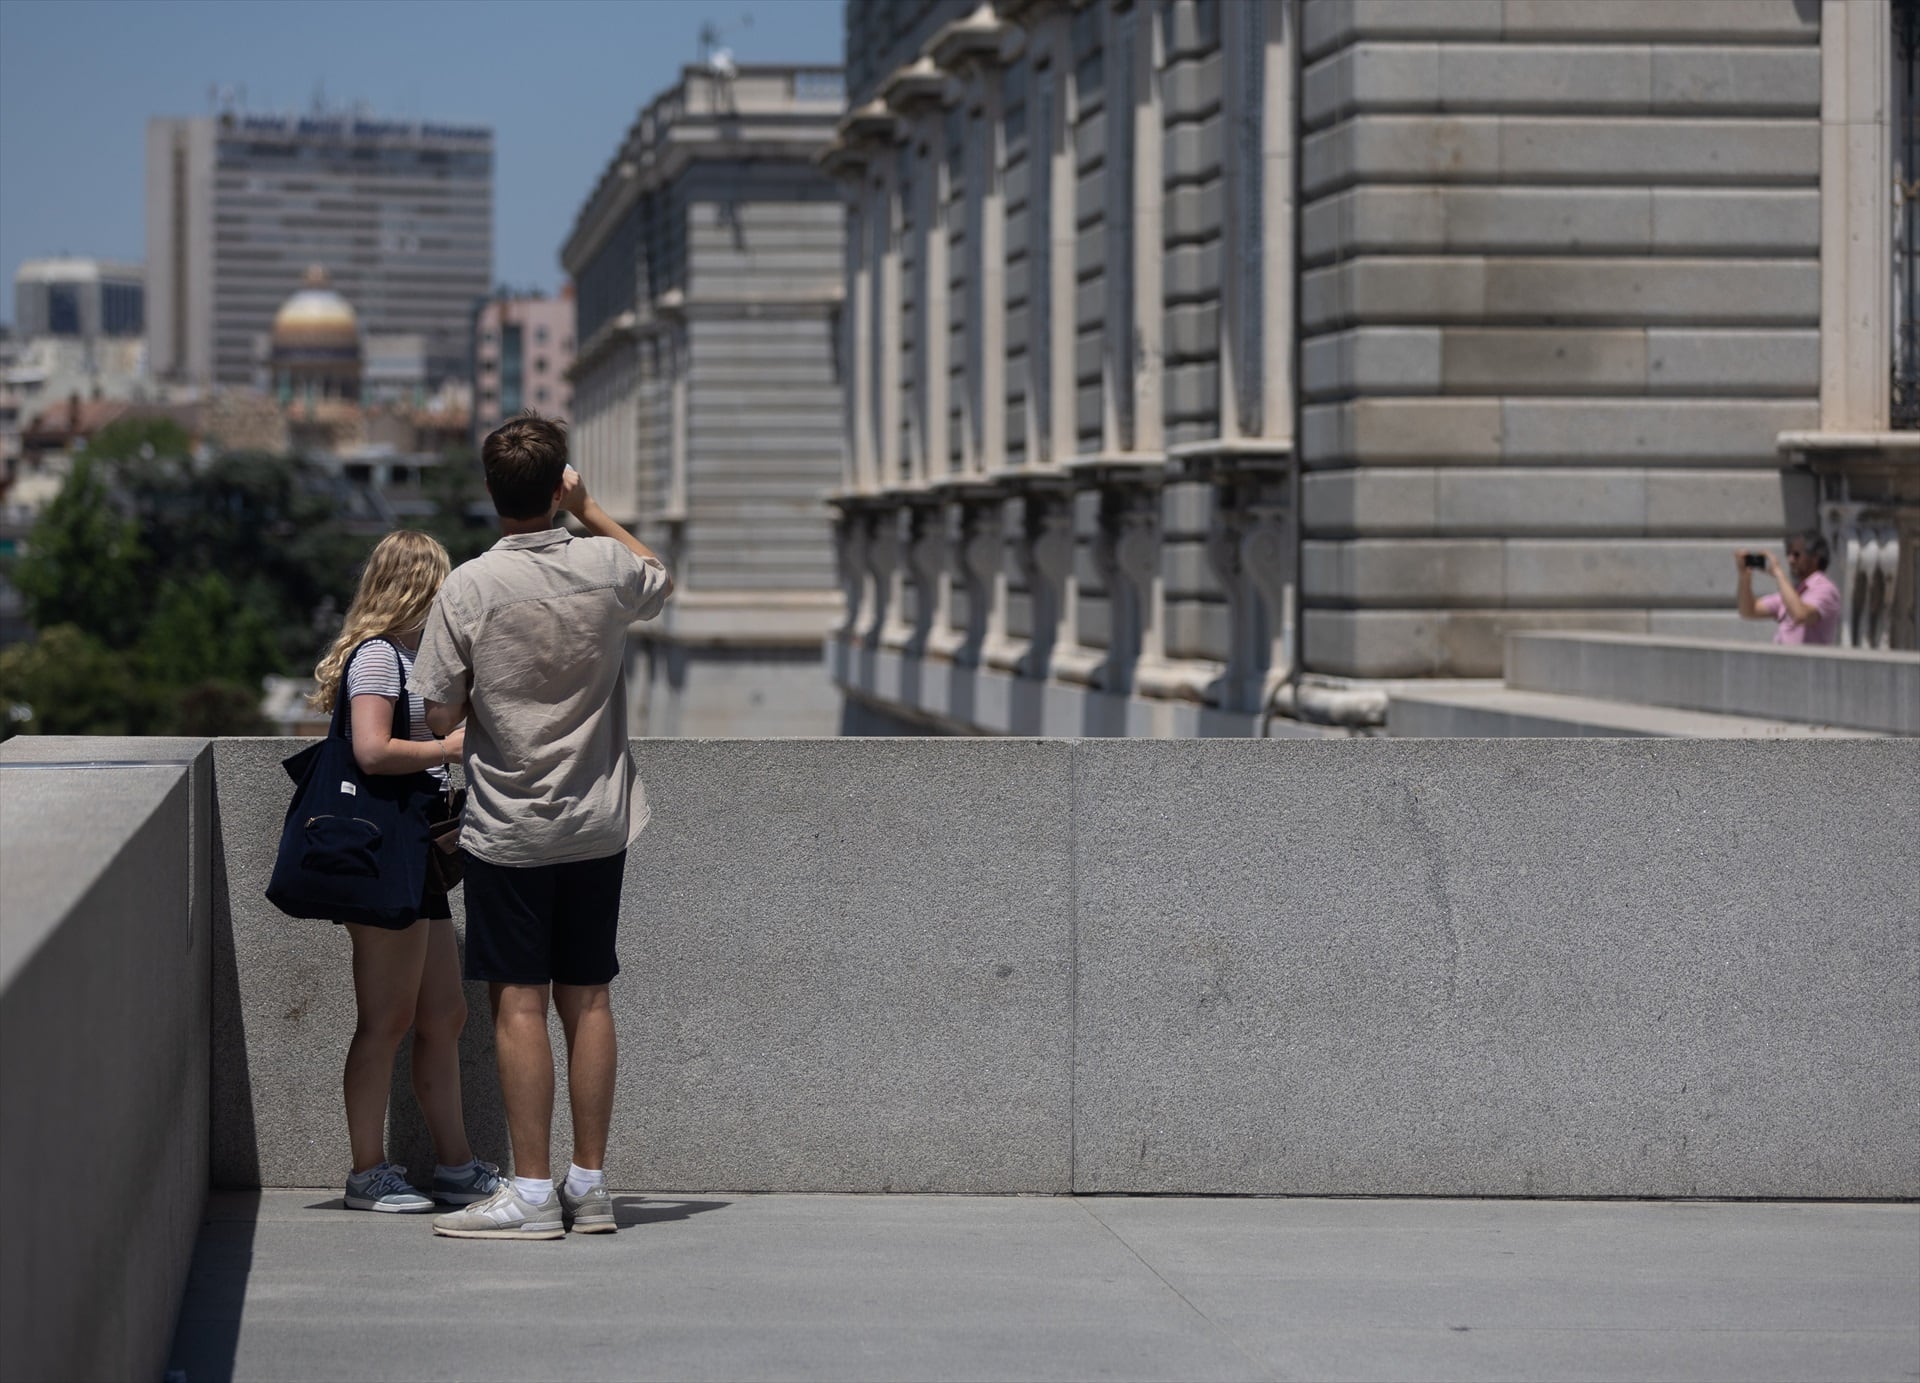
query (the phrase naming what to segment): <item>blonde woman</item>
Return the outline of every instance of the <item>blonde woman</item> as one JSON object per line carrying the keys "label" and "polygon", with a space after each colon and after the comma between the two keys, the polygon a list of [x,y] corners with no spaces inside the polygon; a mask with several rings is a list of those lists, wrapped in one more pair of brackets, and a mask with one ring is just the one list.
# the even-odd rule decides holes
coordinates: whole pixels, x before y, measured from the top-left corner
{"label": "blonde woman", "polygon": [[[457,1044],[467,1016],[448,899],[429,884],[415,921],[397,928],[342,922],[350,938],[358,1018],[346,1059],[343,1082],[352,1165],[344,1193],[347,1209],[424,1214],[438,1201],[463,1205],[482,1200],[497,1188],[497,1168],[474,1157],[464,1129]],[[446,549],[426,534],[402,530],[383,537],[370,556],[340,634],[316,669],[318,687],[309,704],[330,713],[342,695],[349,700],[346,727],[356,765],[366,775],[434,774],[443,788],[464,744],[464,726],[436,740],[419,699],[405,688],[427,614],[451,567]],[[415,1190],[385,1152],[385,1123],[394,1057],[409,1028],[413,1031],[412,1084],[436,1149],[433,1200]],[[395,738],[396,702],[405,696],[410,739]]]}

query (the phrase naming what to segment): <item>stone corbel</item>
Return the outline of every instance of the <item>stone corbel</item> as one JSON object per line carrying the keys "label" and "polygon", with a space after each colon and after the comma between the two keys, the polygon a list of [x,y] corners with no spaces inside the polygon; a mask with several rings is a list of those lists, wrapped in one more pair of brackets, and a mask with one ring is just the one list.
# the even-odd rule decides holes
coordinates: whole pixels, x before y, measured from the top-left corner
{"label": "stone corbel", "polygon": [[1239,506],[1241,495],[1238,486],[1220,485],[1213,487],[1214,503],[1204,546],[1208,564],[1226,598],[1229,642],[1225,671],[1207,688],[1207,699],[1227,710],[1257,710],[1265,665],[1258,652],[1260,616],[1257,594],[1251,587],[1242,551],[1249,518]]}
{"label": "stone corbel", "polygon": [[896,581],[901,555],[897,512],[889,507],[877,506],[863,515],[867,531],[864,546],[866,569],[872,583],[873,596],[870,619],[861,637],[868,647],[878,647],[887,643],[897,617],[898,594]]}
{"label": "stone corbel", "polygon": [[1264,706],[1276,686],[1291,673],[1295,649],[1294,603],[1296,533],[1291,510],[1278,486],[1259,486],[1245,509],[1245,525],[1238,549],[1248,582],[1259,597],[1261,607],[1255,627],[1265,646],[1258,650],[1264,661],[1264,676],[1260,690],[1260,705]]}
{"label": "stone corbel", "polygon": [[1012,522],[1013,562],[1027,587],[1031,608],[1031,635],[1023,639],[1007,634],[999,644],[988,642],[986,659],[989,665],[1023,677],[1045,680],[1063,641],[1072,642],[1071,577],[1075,541],[1070,497],[1064,487],[1028,488],[1016,498],[1017,512]]}
{"label": "stone corbel", "polygon": [[868,515],[860,509],[844,505],[839,509],[833,525],[836,567],[844,598],[843,616],[833,631],[837,638],[852,639],[857,635],[861,616],[865,608],[868,578],[868,550],[870,531]]}
{"label": "stone corbel", "polygon": [[928,653],[936,631],[947,625],[946,569],[948,548],[944,506],[936,502],[918,502],[907,505],[904,516],[906,566],[913,576],[916,597],[910,631],[901,651],[918,658]]}
{"label": "stone corbel", "polygon": [[1229,655],[1226,669],[1207,686],[1207,699],[1229,710],[1256,711],[1266,706],[1274,688],[1288,676],[1294,649],[1293,584],[1296,578],[1296,540],[1289,497],[1293,473],[1291,448],[1269,442],[1216,440],[1173,449],[1173,464],[1184,476],[1207,481],[1213,487],[1214,510],[1207,541],[1208,561],[1228,599]]}
{"label": "stone corbel", "polygon": [[1004,583],[1001,579],[1003,564],[1002,503],[997,497],[961,498],[954,506],[956,522],[952,545],[953,575],[967,594],[967,622],[949,656],[964,666],[978,666],[988,645],[1004,639]]}
{"label": "stone corbel", "polygon": [[1105,579],[1110,605],[1110,638],[1106,657],[1094,675],[1094,684],[1115,695],[1133,691],[1136,671],[1144,656],[1155,653],[1158,633],[1155,611],[1161,552],[1158,487],[1132,486],[1103,492],[1099,535],[1093,553]]}

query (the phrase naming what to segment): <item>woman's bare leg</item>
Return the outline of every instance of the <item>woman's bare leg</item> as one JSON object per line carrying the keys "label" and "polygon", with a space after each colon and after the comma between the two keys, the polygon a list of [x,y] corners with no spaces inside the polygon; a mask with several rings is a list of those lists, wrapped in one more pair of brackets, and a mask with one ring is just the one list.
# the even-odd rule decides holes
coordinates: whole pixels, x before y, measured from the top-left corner
{"label": "woman's bare leg", "polygon": [[428,927],[418,922],[401,931],[347,923],[353,947],[353,972],[358,1018],[345,1063],[343,1083],[353,1171],[361,1172],[385,1160],[385,1123],[394,1054],[413,1021],[429,933]]}
{"label": "woman's bare leg", "polygon": [[468,1015],[452,922],[447,919],[430,919],[419,923],[428,936],[415,1005],[412,1062],[412,1085],[433,1140],[437,1162],[447,1166],[461,1166],[471,1160],[472,1154],[464,1126],[458,1043]]}

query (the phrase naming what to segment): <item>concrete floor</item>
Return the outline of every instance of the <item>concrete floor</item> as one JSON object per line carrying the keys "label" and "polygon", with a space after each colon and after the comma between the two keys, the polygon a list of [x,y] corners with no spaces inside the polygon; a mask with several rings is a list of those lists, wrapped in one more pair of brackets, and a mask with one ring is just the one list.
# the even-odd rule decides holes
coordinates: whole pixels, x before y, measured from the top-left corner
{"label": "concrete floor", "polygon": [[195,1383],[219,1379],[1431,1379],[1600,1380],[1920,1379],[1920,1205],[1860,1204],[620,1195],[620,1234],[539,1244],[436,1240],[425,1218],[345,1213],[331,1191],[214,1196],[196,1256],[169,1377]]}

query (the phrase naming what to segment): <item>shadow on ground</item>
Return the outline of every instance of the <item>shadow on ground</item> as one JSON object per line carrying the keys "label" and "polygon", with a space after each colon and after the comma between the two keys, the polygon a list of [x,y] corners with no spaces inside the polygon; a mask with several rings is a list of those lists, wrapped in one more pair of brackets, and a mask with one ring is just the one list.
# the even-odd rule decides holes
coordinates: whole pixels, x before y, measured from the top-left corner
{"label": "shadow on ground", "polygon": [[713,1200],[681,1200],[616,1194],[613,1199],[616,1223],[622,1229],[686,1220],[700,1213],[727,1208],[732,1202]]}
{"label": "shadow on ground", "polygon": [[217,1193],[208,1198],[169,1355],[166,1383],[209,1383],[233,1378],[249,1278],[252,1270],[261,1196],[258,1191]]}
{"label": "shadow on ground", "polygon": [[[634,1228],[647,1225],[686,1220],[699,1213],[727,1208],[729,1201],[679,1200],[645,1197],[634,1195],[617,1195],[612,1197],[617,1225],[621,1228]],[[344,1198],[336,1197],[304,1205],[302,1209],[314,1211],[331,1211],[344,1209]],[[435,1213],[442,1213],[452,1207],[436,1206]]]}

